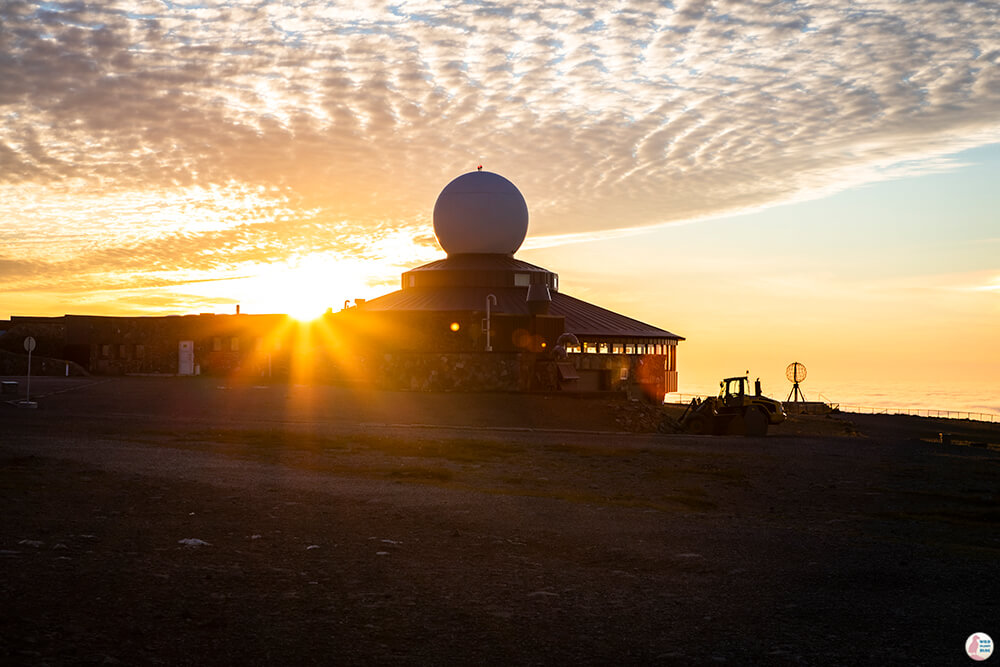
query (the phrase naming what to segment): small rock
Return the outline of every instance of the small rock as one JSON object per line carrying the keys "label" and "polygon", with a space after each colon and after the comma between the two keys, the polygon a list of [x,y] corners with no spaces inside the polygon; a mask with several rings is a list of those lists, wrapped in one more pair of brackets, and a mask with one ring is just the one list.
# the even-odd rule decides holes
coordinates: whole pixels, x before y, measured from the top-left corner
{"label": "small rock", "polygon": [[178,541],[178,543],[186,546],[190,548],[194,548],[204,546],[211,546],[211,544],[207,542],[197,538],[186,538]]}

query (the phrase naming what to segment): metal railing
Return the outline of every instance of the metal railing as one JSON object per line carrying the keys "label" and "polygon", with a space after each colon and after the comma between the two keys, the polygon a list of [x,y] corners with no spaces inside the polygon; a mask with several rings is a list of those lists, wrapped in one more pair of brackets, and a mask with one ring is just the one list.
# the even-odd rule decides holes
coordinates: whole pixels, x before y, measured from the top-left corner
{"label": "metal railing", "polygon": [[988,413],[949,410],[914,408],[884,407],[878,407],[840,404],[840,411],[847,413],[881,415],[899,415],[934,418],[969,420],[996,423],[1000,423],[1000,415]]}
{"label": "metal railing", "polygon": [[[949,419],[979,421],[993,423],[1000,423],[1000,414],[938,409],[890,407],[880,407],[831,403],[827,400],[823,400],[832,408],[844,413],[879,415],[897,415]],[[693,398],[705,399],[710,395],[672,393],[667,395],[664,402],[673,405],[687,405]]]}

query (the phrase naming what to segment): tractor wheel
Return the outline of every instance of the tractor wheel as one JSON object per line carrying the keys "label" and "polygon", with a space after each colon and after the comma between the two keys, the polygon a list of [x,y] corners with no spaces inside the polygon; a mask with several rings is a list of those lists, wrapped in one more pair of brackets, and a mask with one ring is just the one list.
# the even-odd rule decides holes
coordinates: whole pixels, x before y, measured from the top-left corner
{"label": "tractor wheel", "polygon": [[745,436],[760,437],[767,435],[768,425],[768,421],[766,415],[759,409],[753,408],[748,411],[744,419],[745,427]]}
{"label": "tractor wheel", "polygon": [[696,435],[701,435],[711,433],[711,420],[704,415],[696,414],[689,419],[687,426],[688,433]]}
{"label": "tractor wheel", "polygon": [[742,414],[737,414],[732,416],[726,425],[726,429],[725,433],[728,435],[745,435],[747,426]]}

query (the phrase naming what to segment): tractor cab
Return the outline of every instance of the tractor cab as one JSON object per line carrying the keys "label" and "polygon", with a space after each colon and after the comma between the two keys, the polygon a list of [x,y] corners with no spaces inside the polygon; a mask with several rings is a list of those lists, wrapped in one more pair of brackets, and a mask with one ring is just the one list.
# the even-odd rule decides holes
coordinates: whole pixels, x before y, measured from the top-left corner
{"label": "tractor cab", "polygon": [[726,378],[720,382],[720,387],[719,400],[727,407],[741,407],[750,403],[749,398],[751,395],[748,377],[741,376],[737,377]]}

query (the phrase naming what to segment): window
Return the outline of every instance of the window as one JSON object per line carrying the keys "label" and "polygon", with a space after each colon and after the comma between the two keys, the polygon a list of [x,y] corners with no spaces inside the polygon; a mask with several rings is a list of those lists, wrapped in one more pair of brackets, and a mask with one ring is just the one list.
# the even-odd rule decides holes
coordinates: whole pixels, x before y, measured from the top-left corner
{"label": "window", "polygon": [[525,287],[530,285],[530,274],[524,273],[514,273],[514,285],[517,286],[525,286]]}
{"label": "window", "polygon": [[593,354],[597,353],[597,346],[593,343],[583,342],[583,346],[586,353]]}
{"label": "window", "polygon": [[145,348],[143,344],[137,344],[135,347],[135,356],[139,359],[144,358],[145,354]]}
{"label": "window", "polygon": [[552,279],[553,284],[552,287],[553,291],[558,291],[558,276],[553,274]]}
{"label": "window", "polygon": [[415,276],[411,274],[408,278],[409,287],[414,287],[415,285]]}
{"label": "window", "polygon": [[620,343],[616,343],[612,344],[612,353],[615,354],[622,354],[624,349],[622,344]]}
{"label": "window", "polygon": [[239,337],[231,337],[230,342],[230,351],[239,351]]}
{"label": "window", "polygon": [[626,344],[624,347],[625,353],[630,355],[635,353],[635,346],[631,344]]}
{"label": "window", "polygon": [[124,344],[120,344],[118,352],[118,358],[123,359],[127,358],[127,346]]}
{"label": "window", "polygon": [[111,345],[101,345],[101,356],[107,358],[111,356]]}
{"label": "window", "polygon": [[656,344],[656,348],[655,352],[658,356],[663,354],[663,346],[660,344]]}
{"label": "window", "polygon": [[620,370],[620,375],[619,377],[621,381],[628,380],[629,370],[627,367],[622,367]]}
{"label": "window", "polygon": [[598,346],[598,352],[602,354],[606,354],[609,353],[609,347],[608,343],[601,342]]}
{"label": "window", "polygon": [[219,337],[213,337],[213,351],[222,351],[222,339]]}

